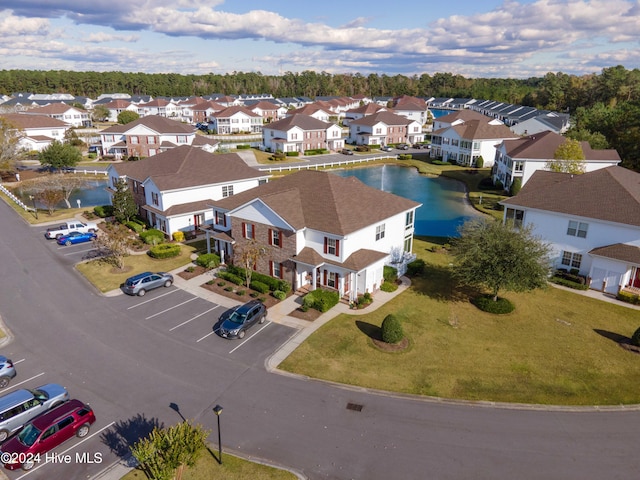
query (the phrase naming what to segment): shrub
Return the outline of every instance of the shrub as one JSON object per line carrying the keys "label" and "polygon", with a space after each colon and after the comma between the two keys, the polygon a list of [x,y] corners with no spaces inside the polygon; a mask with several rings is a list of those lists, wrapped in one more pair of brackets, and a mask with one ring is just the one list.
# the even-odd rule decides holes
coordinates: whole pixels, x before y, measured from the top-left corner
{"label": "shrub", "polygon": [[385,292],[393,292],[397,290],[399,286],[394,282],[390,282],[386,281],[381,284],[380,289],[381,290]]}
{"label": "shrub", "polygon": [[216,268],[220,263],[220,258],[217,254],[213,253],[200,254],[195,261],[196,264],[203,267],[208,269],[212,268]]}
{"label": "shrub", "polygon": [[404,333],[401,325],[398,319],[392,314],[388,314],[384,319],[382,323],[382,338],[385,343],[395,344],[401,341],[404,337]]}
{"label": "shrub", "polygon": [[435,159],[431,161],[432,164],[437,165],[450,165],[450,163],[448,162],[436,159]]}
{"label": "shrub", "polygon": [[214,284],[214,280],[209,280],[205,283],[208,285],[212,285]]}
{"label": "shrub", "polygon": [[638,328],[634,333],[631,338],[631,343],[632,345],[640,347],[640,328]]}
{"label": "shrub", "polygon": [[417,259],[407,264],[407,275],[411,276],[415,276],[420,275],[424,272],[426,264],[423,259]]}
{"label": "shrub", "polygon": [[299,156],[299,152],[295,151],[289,151],[284,154],[288,157],[292,157],[297,156],[295,157]]}
{"label": "shrub", "polygon": [[289,292],[291,289],[291,287],[290,283],[285,280],[279,280],[275,289],[275,291],[280,291],[285,293],[285,294]]}
{"label": "shrub", "polygon": [[154,258],[159,259],[163,259],[175,257],[180,255],[181,250],[179,245],[175,244],[162,243],[154,246],[148,251],[148,255]]}
{"label": "shrub", "polygon": [[384,266],[383,269],[383,278],[385,282],[394,282],[397,280],[398,272],[396,268],[394,267],[388,266]]}
{"label": "shrub", "polygon": [[155,229],[150,229],[145,231],[144,231],[139,234],[141,239],[147,244],[156,245],[164,241],[165,238],[164,233],[159,230]]}
{"label": "shrub", "polygon": [[185,272],[191,273],[195,271],[195,267],[194,266],[190,266],[185,269]]}
{"label": "shrub", "polygon": [[260,293],[268,293],[269,291],[269,286],[262,282],[258,281],[251,281],[250,286],[250,288]]}
{"label": "shrub", "polygon": [[223,289],[228,292],[229,292],[233,291],[233,287],[232,286],[228,286]]}
{"label": "shrub", "polygon": [[238,296],[242,296],[246,294],[246,291],[241,289],[242,290],[237,290],[236,293]]}
{"label": "shrub", "polygon": [[303,300],[303,305],[305,305],[309,308],[313,308],[321,312],[326,312],[339,302],[339,295],[337,292],[318,289],[306,294]]}
{"label": "shrub", "polygon": [[518,194],[522,187],[522,178],[520,177],[516,177],[511,184],[510,193],[511,196],[514,196]]}
{"label": "shrub", "polygon": [[640,296],[627,291],[619,291],[616,297],[618,300],[633,304],[640,304]]}
{"label": "shrub", "polygon": [[582,290],[587,290],[588,286],[586,283],[586,278],[583,276],[558,270],[549,280],[553,283],[565,286],[573,289]]}
{"label": "shrub", "polygon": [[172,237],[175,242],[183,242],[185,238],[185,236],[184,232],[180,231],[177,231],[172,234]]}
{"label": "shrub", "polygon": [[476,160],[476,167],[479,168],[483,168],[484,164],[484,160],[482,156],[479,156]]}
{"label": "shrub", "polygon": [[225,286],[226,284],[226,282],[224,281],[221,281],[217,282],[217,285],[221,287]]}
{"label": "shrub", "polygon": [[99,217],[104,218],[113,216],[114,212],[114,209],[112,205],[105,205],[101,206],[95,206],[93,210],[95,214]]}
{"label": "shrub", "polygon": [[272,292],[272,294],[274,298],[278,299],[279,300],[283,300],[286,298],[286,294],[284,291],[276,290]]}
{"label": "shrub", "polygon": [[484,295],[474,299],[472,303],[478,308],[483,311],[494,314],[504,314],[511,313],[515,309],[515,305],[507,299],[499,297],[497,301],[494,301],[492,296],[488,295]]}
{"label": "shrub", "polygon": [[144,227],[137,222],[133,221],[129,221],[125,223],[125,226],[131,230],[139,234],[143,233]]}
{"label": "shrub", "polygon": [[399,159],[397,160],[408,160],[412,159],[412,154],[399,154],[397,158]]}
{"label": "shrub", "polygon": [[249,149],[252,147],[248,144],[240,144],[236,146],[236,149],[239,150]]}
{"label": "shrub", "polygon": [[217,277],[221,278],[237,285],[241,285],[244,283],[244,279],[232,273],[226,272],[218,272]]}

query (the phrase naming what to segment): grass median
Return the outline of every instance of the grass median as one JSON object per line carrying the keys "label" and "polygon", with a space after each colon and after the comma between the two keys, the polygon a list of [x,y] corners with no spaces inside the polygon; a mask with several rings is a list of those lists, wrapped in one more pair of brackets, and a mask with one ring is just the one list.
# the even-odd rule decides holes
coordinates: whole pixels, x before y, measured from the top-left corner
{"label": "grass median", "polygon": [[[390,391],[457,399],[556,405],[612,405],[640,403],[640,393],[637,388],[640,377],[640,356],[621,348],[615,340],[620,337],[630,337],[640,324],[639,311],[550,286],[546,289],[524,294],[503,293],[516,305],[516,311],[507,315],[492,315],[479,310],[468,301],[478,292],[456,287],[451,278],[451,258],[445,253],[432,253],[429,248],[434,244],[416,238],[414,251],[429,264],[425,274],[413,280],[412,286],[404,293],[367,315],[340,315],[322,327],[288,357],[280,366],[283,370],[337,382]],[[373,339],[379,334],[382,321],[388,313],[393,313],[400,319],[410,346],[405,350],[393,353],[378,349]]]}

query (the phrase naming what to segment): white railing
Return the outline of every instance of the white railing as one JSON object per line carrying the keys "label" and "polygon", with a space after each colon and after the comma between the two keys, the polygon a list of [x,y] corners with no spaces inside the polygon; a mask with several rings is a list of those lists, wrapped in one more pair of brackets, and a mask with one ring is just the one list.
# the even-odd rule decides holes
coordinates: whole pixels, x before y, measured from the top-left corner
{"label": "white railing", "polygon": [[401,258],[391,262],[389,265],[397,269],[398,277],[399,277],[405,274],[407,270],[407,265],[416,259],[418,255],[408,252],[404,252]]}
{"label": "white railing", "polygon": [[34,211],[33,207],[29,207],[22,202],[22,200],[17,197],[10,191],[2,185],[0,185],[0,191],[1,191],[11,199],[15,203],[26,211]]}
{"label": "white railing", "polygon": [[269,173],[287,171],[299,171],[303,169],[309,170],[310,169],[315,169],[329,167],[338,167],[357,164],[365,163],[378,160],[387,159],[397,159],[396,156],[388,156],[384,156],[360,158],[350,160],[330,161],[322,163],[296,164],[284,165],[276,167],[271,167],[259,168],[259,171],[265,171]]}
{"label": "white railing", "polygon": [[95,170],[74,168],[70,168],[65,172],[72,173],[88,175],[108,175],[108,171],[106,170]]}

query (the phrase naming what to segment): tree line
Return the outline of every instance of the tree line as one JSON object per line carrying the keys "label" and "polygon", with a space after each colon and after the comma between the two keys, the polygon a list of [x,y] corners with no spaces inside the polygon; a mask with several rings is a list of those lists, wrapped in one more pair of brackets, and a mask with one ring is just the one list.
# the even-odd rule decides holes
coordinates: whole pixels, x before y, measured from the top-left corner
{"label": "tree line", "polygon": [[[605,146],[617,149],[626,166],[640,171],[640,69],[629,70],[619,65],[603,69],[600,73],[580,76],[558,73],[548,73],[543,77],[533,77],[525,79],[503,78],[468,78],[458,74],[440,73],[407,76],[403,75],[370,74],[365,76],[358,73],[338,74],[311,71],[287,72],[281,75],[264,75],[259,72],[237,72],[222,74],[189,75],[157,73],[96,72],[13,70],[0,70],[0,94],[10,95],[18,92],[45,93],[66,93],[93,98],[106,93],[123,93],[169,97],[203,96],[218,93],[231,95],[269,93],[278,98],[304,96],[313,99],[320,96],[351,96],[362,94],[371,97],[390,97],[401,96],[470,98],[491,100],[572,114],[574,121],[573,138],[594,141],[593,134],[600,134]],[[594,148],[604,148],[601,141]]]}

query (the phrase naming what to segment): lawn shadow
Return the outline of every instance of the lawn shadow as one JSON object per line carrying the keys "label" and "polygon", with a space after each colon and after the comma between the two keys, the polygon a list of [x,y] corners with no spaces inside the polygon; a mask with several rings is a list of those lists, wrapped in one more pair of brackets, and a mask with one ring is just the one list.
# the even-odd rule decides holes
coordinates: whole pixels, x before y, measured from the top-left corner
{"label": "lawn shadow", "polygon": [[164,424],[160,423],[156,418],[147,419],[144,414],[139,414],[130,419],[118,422],[112,427],[100,435],[101,441],[115,454],[129,466],[136,466],[136,462],[131,453],[130,447],[134,445],[139,440],[146,437],[156,428],[164,428]]}
{"label": "lawn shadow", "polygon": [[457,282],[450,267],[430,264],[426,264],[424,271],[421,275],[412,278],[412,289],[416,292],[438,301],[447,302],[467,302],[476,297],[482,293],[478,288],[472,286],[462,285]]}
{"label": "lawn shadow", "polygon": [[355,323],[359,330],[373,340],[382,341],[382,329],[378,326],[358,320]]}
{"label": "lawn shadow", "polygon": [[599,329],[594,329],[593,331],[602,336],[619,344],[624,343],[629,343],[631,339],[628,337],[617,333]]}

